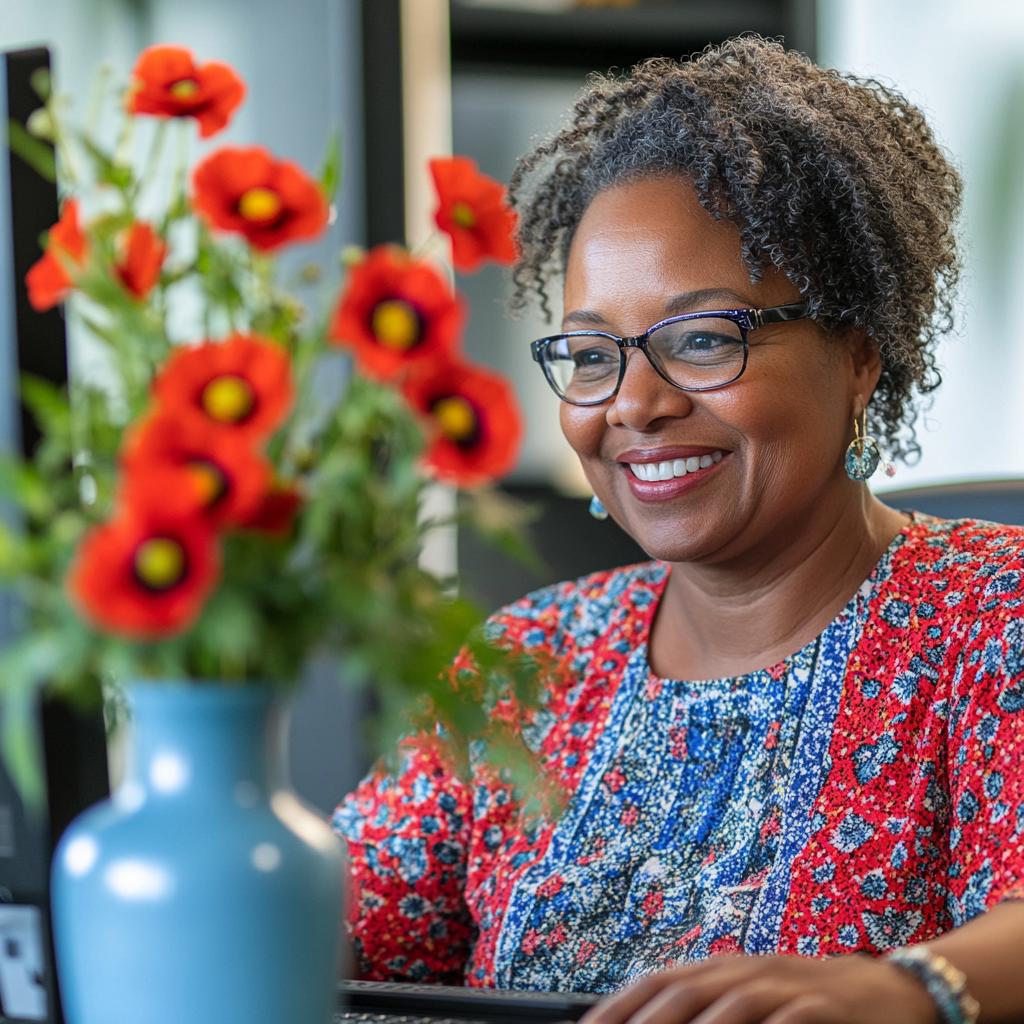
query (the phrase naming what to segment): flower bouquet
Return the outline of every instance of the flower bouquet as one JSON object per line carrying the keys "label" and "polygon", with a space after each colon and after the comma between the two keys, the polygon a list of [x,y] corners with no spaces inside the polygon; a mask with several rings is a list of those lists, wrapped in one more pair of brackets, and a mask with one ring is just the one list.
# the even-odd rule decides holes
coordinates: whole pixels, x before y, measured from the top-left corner
{"label": "flower bouquet", "polygon": [[[322,879],[336,869],[332,840],[283,797],[260,767],[224,766],[217,744],[227,693],[247,734],[258,739],[269,705],[266,687],[293,683],[312,651],[335,651],[348,679],[372,679],[381,698],[386,737],[408,727],[408,708],[443,721],[456,741],[488,726],[480,695],[442,671],[482,618],[478,610],[418,564],[425,533],[435,525],[421,515],[425,490],[438,482],[466,490],[463,516],[499,544],[523,552],[521,512],[486,486],[515,463],[522,429],[514,395],[502,377],[466,361],[458,349],[466,310],[443,265],[396,245],[342,252],[343,287],[319,314],[309,312],[275,270],[274,256],[284,247],[320,237],[330,222],[340,163],[333,148],[318,178],[258,146],[217,148],[188,169],[192,132],[206,138],[223,129],[245,96],[245,84],[227,64],[197,64],[187,50],[162,45],[143,52],[124,91],[100,83],[99,106],[114,92],[120,108],[118,129],[108,142],[94,127],[76,129],[46,80],[36,82],[43,104],[11,146],[45,175],[58,170],[65,192],[61,213],[25,283],[37,311],[65,301],[90,357],[73,362],[70,392],[27,378],[21,390],[42,435],[31,461],[6,460],[0,482],[17,514],[0,522],[0,578],[16,596],[24,629],[0,656],[7,762],[27,798],[39,797],[38,759],[26,721],[33,695],[44,685],[75,695],[162,679],[170,705],[151,721],[154,686],[133,702],[139,734],[134,767],[113,802],[121,822],[224,772],[224,807],[264,810],[289,826],[289,837],[253,839],[247,861],[260,876],[282,876],[296,841],[317,853],[292,857],[296,870]],[[118,843],[93,820],[68,831],[57,858],[55,893],[62,980],[77,1007],[100,1005],[117,983],[169,1001],[169,1019],[201,1019],[147,974],[156,946],[137,965],[122,936],[175,933],[165,918],[138,918],[181,895],[189,870],[136,852],[109,859]],[[500,186],[457,157],[431,161],[438,197],[436,221],[460,270],[514,259],[513,220]],[[331,959],[338,901],[327,899],[315,941],[291,936],[285,958]],[[117,920],[110,899],[125,911],[117,961],[93,957],[95,920]],[[470,639],[479,667],[521,688],[530,672]],[[262,995],[280,1019],[307,1020],[295,1005]],[[305,266],[296,277],[305,290],[324,280],[323,268]],[[104,896],[77,893],[103,867]],[[179,708],[200,690],[210,691],[199,713]],[[254,926],[247,922],[216,948],[244,941]],[[167,721],[186,722],[193,738],[168,728]],[[117,1019],[143,1019],[126,1003]],[[246,892],[238,906],[271,897]]]}

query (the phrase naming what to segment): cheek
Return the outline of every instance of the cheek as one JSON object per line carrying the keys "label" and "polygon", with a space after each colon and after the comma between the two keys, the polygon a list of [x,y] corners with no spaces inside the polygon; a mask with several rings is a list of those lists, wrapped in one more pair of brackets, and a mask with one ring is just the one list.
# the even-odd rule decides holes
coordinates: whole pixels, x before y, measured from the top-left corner
{"label": "cheek", "polygon": [[560,424],[564,436],[580,458],[584,460],[599,456],[601,444],[606,426],[604,407],[579,407],[562,402],[560,408]]}
{"label": "cheek", "polygon": [[848,402],[847,389],[840,370],[827,355],[808,347],[801,352],[795,345],[792,351],[783,350],[779,359],[761,373],[756,371],[741,378],[736,388],[725,389],[715,400],[719,417],[745,439],[748,454],[770,460],[772,472],[787,476],[828,472],[840,455],[848,425],[846,413]]}

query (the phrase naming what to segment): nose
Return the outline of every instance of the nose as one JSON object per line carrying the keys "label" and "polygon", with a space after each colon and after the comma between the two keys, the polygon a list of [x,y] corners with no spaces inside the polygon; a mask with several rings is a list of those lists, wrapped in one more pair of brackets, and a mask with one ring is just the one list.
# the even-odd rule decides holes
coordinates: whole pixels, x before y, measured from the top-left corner
{"label": "nose", "polygon": [[640,431],[651,429],[657,422],[665,418],[683,418],[693,412],[693,402],[689,393],[674,386],[660,376],[644,353],[635,347],[626,350],[626,369],[618,392],[608,409],[606,417],[609,426],[621,426]]}

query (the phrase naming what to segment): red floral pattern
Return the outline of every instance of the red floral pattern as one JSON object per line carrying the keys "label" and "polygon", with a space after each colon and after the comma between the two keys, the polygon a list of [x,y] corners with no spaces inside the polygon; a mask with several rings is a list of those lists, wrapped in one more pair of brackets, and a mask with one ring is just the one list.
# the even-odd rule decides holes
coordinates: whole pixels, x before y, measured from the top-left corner
{"label": "red floral pattern", "polygon": [[[738,917],[750,922],[773,890],[781,905],[754,941],[754,927],[709,934],[722,921],[705,919],[681,937],[666,931],[667,898],[653,887],[632,913],[649,948],[660,933],[670,942],[658,964],[742,950],[819,956],[863,951],[873,955],[950,930],[1004,899],[1024,899],[1024,776],[1017,770],[1024,743],[1024,530],[969,521],[943,522],[919,517],[897,539],[870,581],[830,629],[850,636],[833,708],[820,712],[818,765],[794,761],[791,786],[809,788],[808,809],[798,820],[767,812],[755,824],[765,868],[729,897]],[[562,973],[542,974],[569,947],[583,965],[607,955],[589,934],[577,934],[559,902],[573,897],[568,873],[606,853],[593,834],[587,848],[552,849],[552,837],[561,822],[523,821],[511,790],[481,767],[470,785],[455,779],[434,750],[409,747],[397,777],[375,773],[336,811],[335,826],[349,841],[354,892],[351,921],[363,977],[421,980],[464,978],[469,985],[564,984]],[[575,796],[561,819],[577,814],[591,763],[622,726],[614,712],[631,657],[643,660],[648,630],[668,569],[651,563],[541,590],[493,617],[491,631],[502,644],[554,653],[575,673],[571,684],[552,690],[526,731],[551,776]],[[597,780],[603,794],[625,794],[629,772],[607,760],[609,770]],[[789,663],[733,681],[740,690],[752,679],[782,679],[798,669],[813,645]],[[757,749],[768,752],[787,743],[785,719],[766,722]],[[653,702],[673,683],[647,675],[635,700]],[[725,795],[728,814],[744,828],[739,781]],[[686,854],[702,868],[724,854],[714,845]],[[686,756],[684,735],[666,742]],[[623,805],[621,829],[629,829],[630,806]],[[606,845],[622,840],[606,832]]]}

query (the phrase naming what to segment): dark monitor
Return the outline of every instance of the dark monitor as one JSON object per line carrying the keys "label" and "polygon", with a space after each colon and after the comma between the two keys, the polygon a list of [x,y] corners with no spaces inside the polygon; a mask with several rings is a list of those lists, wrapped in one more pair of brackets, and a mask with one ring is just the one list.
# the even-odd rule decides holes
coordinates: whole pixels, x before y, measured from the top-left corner
{"label": "dark monitor", "polygon": [[[36,717],[47,790],[45,810],[26,810],[5,768],[0,764],[0,1021],[27,1020],[61,1024],[62,1020],[50,934],[49,873],[52,851],[64,828],[81,810],[108,795],[105,732],[100,701],[85,710],[58,700],[48,699],[38,705]],[[39,429],[17,398],[19,375],[26,372],[63,386],[69,379],[64,318],[60,308],[37,314],[28,301],[24,275],[41,254],[40,238],[58,219],[57,185],[45,179],[7,147],[8,131],[24,125],[41,103],[33,82],[37,71],[50,69],[49,50],[38,48],[0,54],[0,351],[0,448],[31,455],[39,439]],[[0,596],[0,644],[12,636],[14,616],[9,596]]]}

